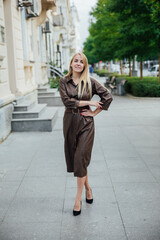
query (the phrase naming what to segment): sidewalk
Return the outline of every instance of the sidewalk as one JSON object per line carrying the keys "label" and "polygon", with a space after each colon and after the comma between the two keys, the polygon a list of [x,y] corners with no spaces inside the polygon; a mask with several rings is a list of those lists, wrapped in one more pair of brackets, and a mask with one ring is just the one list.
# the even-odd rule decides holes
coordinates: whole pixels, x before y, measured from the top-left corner
{"label": "sidewalk", "polygon": [[0,240],[103,240],[160,240],[160,100],[153,99],[136,99],[114,96],[114,99],[108,112],[104,111],[95,117],[96,131],[91,163],[89,167],[89,176],[94,198],[94,202],[91,206],[85,202],[85,192],[83,193],[82,204],[82,212],[80,216],[76,217],[71,216],[76,192],[76,178],[71,174],[66,173],[66,169],[63,148],[63,141],[62,124],[64,107],[59,108],[59,116],[53,132],[49,133],[38,132],[22,133],[12,133],[0,146]]}

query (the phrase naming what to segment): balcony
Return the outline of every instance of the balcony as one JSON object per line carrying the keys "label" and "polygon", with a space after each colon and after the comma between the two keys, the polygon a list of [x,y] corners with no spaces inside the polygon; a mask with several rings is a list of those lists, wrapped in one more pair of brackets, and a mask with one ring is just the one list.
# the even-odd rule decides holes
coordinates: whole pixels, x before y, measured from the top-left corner
{"label": "balcony", "polygon": [[56,26],[60,27],[58,26],[63,26],[63,14],[54,14],[53,17],[53,26],[58,27]]}
{"label": "balcony", "polygon": [[43,12],[45,9],[46,11],[50,9],[53,10],[53,8],[56,6],[55,3],[57,1],[53,0],[41,0]]}
{"label": "balcony", "polygon": [[56,4],[55,6],[56,0],[41,0],[42,7],[41,12],[38,18],[37,19],[37,26],[38,26],[42,25],[45,21],[47,16],[47,11],[50,10],[55,11]]}

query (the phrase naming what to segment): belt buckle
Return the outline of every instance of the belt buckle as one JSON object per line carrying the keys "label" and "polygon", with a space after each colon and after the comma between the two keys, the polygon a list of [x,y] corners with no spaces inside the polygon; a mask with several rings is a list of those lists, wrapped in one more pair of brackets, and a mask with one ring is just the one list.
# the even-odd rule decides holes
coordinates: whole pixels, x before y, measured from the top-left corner
{"label": "belt buckle", "polygon": [[74,109],[73,107],[72,112],[73,114],[80,113],[80,109],[78,108]]}
{"label": "belt buckle", "polygon": [[74,110],[76,109],[72,108],[72,114],[75,114],[75,111]]}

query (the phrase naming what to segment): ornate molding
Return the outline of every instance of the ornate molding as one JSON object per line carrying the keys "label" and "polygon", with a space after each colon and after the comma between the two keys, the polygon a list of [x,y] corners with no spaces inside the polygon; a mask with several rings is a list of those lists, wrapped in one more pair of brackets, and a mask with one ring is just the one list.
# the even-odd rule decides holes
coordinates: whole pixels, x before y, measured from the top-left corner
{"label": "ornate molding", "polygon": [[41,0],[42,9],[40,14],[39,17],[36,18],[36,22],[37,26],[39,26],[45,22],[47,15],[47,11],[50,10],[55,11],[56,7],[56,0]]}

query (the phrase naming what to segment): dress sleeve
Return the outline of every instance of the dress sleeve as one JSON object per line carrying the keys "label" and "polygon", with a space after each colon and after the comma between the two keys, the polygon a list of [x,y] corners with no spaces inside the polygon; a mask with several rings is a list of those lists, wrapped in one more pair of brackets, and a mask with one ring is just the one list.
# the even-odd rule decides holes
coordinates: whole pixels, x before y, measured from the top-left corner
{"label": "dress sleeve", "polygon": [[112,96],[107,89],[108,88],[106,88],[97,81],[96,80],[92,78],[91,80],[92,84],[92,92],[93,96],[94,94],[98,95],[101,99],[100,101],[103,103],[102,106],[102,110],[108,110],[109,107],[113,99]]}
{"label": "dress sleeve", "polygon": [[64,84],[64,79],[62,79],[64,78],[60,79],[59,89],[61,98],[64,105],[68,108],[77,108],[79,104],[79,100],[78,100],[74,98],[70,98],[67,93],[65,83]]}

